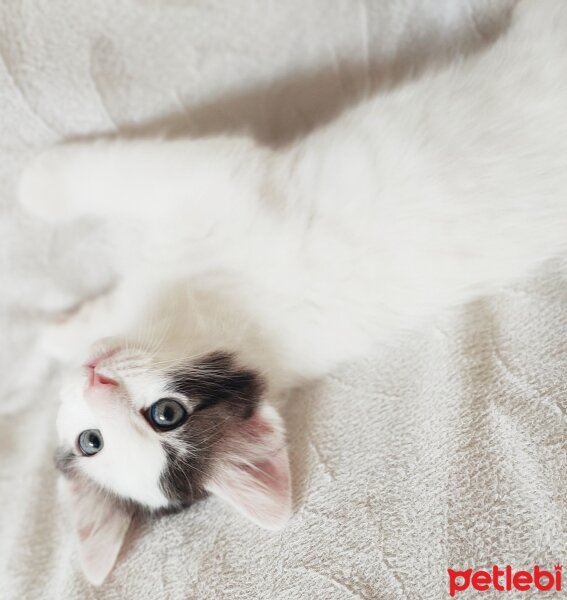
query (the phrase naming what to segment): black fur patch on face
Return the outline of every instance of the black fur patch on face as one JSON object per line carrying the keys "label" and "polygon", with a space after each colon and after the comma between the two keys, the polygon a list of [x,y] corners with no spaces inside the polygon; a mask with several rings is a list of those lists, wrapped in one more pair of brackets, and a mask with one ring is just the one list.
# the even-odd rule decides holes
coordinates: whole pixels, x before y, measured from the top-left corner
{"label": "black fur patch on face", "polygon": [[173,392],[186,396],[194,405],[193,412],[182,426],[171,432],[173,438],[170,442],[164,434],[163,445],[167,455],[167,466],[161,477],[161,486],[164,493],[174,506],[186,506],[206,495],[204,487],[209,476],[214,458],[218,455],[220,446],[229,429],[239,422],[252,417],[266,387],[260,375],[249,369],[241,367],[230,353],[216,352],[171,372],[168,388]]}
{"label": "black fur patch on face", "polygon": [[264,384],[260,376],[251,370],[242,368],[237,365],[233,356],[228,353],[217,352],[204,357],[193,363],[186,369],[180,369],[173,372],[168,387],[171,391],[182,394],[189,398],[198,401],[197,410],[208,408],[219,403],[223,403],[226,409],[236,416],[244,419],[250,417],[257,405],[264,388]]}

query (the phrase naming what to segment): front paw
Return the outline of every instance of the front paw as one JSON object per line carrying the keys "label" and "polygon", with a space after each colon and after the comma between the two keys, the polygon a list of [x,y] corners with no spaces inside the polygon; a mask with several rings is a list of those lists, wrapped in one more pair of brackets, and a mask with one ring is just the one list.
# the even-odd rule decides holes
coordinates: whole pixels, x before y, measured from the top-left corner
{"label": "front paw", "polygon": [[22,172],[19,184],[19,200],[23,207],[30,213],[45,220],[53,222],[67,220],[73,217],[71,206],[69,172],[68,166],[71,158],[69,147],[56,147],[42,153],[33,159]]}

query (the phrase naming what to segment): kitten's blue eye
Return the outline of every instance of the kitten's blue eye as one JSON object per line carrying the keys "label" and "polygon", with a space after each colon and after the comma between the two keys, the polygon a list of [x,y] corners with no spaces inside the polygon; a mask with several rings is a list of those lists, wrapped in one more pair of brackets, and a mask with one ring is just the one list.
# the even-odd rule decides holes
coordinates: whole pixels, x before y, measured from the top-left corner
{"label": "kitten's blue eye", "polygon": [[78,438],[78,445],[80,450],[84,456],[91,456],[98,453],[103,448],[104,444],[101,432],[97,429],[90,429],[82,432]]}
{"label": "kitten's blue eye", "polygon": [[157,428],[161,430],[171,430],[183,424],[187,418],[187,412],[181,403],[171,398],[163,398],[154,403],[150,408],[148,414],[151,423]]}

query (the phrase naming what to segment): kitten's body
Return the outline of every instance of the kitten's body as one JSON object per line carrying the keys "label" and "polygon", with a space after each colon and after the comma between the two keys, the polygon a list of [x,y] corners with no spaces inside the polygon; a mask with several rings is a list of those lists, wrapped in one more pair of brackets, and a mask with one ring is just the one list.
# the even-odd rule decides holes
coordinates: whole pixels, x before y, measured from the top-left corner
{"label": "kitten's body", "polygon": [[125,224],[115,252],[125,279],[109,297],[84,309],[78,318],[57,331],[58,343],[83,361],[82,348],[105,335],[135,337],[171,366],[223,351],[262,377],[264,395],[306,378],[320,376],[341,362],[362,354],[394,331],[408,327],[441,308],[459,304],[520,277],[541,262],[564,251],[567,243],[567,9],[560,1],[521,2],[511,29],[488,51],[374,99],[366,101],[331,124],[281,151],[261,148],[248,139],[224,137],[189,141],[128,141],[63,147],[40,157],[23,176],[22,201],[32,210],[53,220],[92,215]]}
{"label": "kitten's body", "polygon": [[531,11],[531,22],[518,23],[486,53],[454,65],[447,70],[365,102],[329,126],[279,152],[256,147],[249,139],[230,138],[190,141],[136,141],[68,147],[42,158],[48,168],[42,179],[41,162],[29,174],[23,196],[47,204],[64,180],[68,190],[52,200],[66,205],[41,207],[51,219],[58,207],[65,219],[82,214],[126,217],[125,234],[139,224],[139,236],[128,233],[124,249],[116,253],[117,261],[141,298],[162,279],[218,276],[257,327],[274,341],[284,370],[308,376],[323,374],[339,362],[363,352],[394,329],[408,325],[444,306],[457,304],[509,282],[566,246],[567,238],[567,45],[561,20],[555,24],[544,14]]}

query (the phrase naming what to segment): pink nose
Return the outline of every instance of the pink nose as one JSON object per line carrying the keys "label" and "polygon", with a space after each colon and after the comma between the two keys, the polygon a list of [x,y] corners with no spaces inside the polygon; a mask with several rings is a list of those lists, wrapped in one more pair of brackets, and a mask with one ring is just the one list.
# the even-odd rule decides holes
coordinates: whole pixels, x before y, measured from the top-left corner
{"label": "pink nose", "polygon": [[87,367],[89,371],[89,387],[114,386],[118,386],[118,383],[114,380],[98,373],[95,366],[88,365]]}
{"label": "pink nose", "polygon": [[114,354],[115,350],[105,353],[89,361],[85,366],[88,371],[89,383],[89,387],[118,386],[118,383],[114,380],[96,371],[100,362]]}

